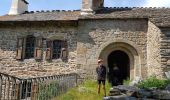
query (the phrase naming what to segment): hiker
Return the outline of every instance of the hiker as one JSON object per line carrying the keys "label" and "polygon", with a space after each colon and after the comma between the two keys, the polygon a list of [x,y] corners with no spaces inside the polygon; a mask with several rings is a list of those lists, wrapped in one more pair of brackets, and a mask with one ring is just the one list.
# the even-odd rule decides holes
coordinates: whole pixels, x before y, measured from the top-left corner
{"label": "hiker", "polygon": [[105,83],[106,79],[106,68],[103,64],[103,60],[101,59],[99,59],[98,62],[98,67],[96,69],[97,74],[98,88],[98,94],[100,94],[100,90],[101,84],[102,83],[104,94],[105,97],[106,95]]}
{"label": "hiker", "polygon": [[113,64],[113,68],[112,77],[113,78],[111,84],[112,82],[112,86],[116,86],[119,85],[118,76],[119,78],[119,69],[117,65],[118,64]]}

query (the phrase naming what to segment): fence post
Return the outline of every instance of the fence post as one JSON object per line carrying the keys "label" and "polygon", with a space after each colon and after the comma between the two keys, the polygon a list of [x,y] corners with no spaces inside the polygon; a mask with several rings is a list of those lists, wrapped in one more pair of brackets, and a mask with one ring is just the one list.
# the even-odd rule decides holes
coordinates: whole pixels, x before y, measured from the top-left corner
{"label": "fence post", "polygon": [[20,80],[19,85],[19,96],[18,94],[19,100],[23,99],[22,98],[22,94],[23,86],[23,80]]}
{"label": "fence post", "polygon": [[2,79],[2,75],[0,73],[0,100],[1,100],[2,96],[2,86],[3,80]]}
{"label": "fence post", "polygon": [[32,81],[32,87],[31,85],[32,89],[32,94],[31,92],[32,96],[31,94],[31,100],[36,100],[36,96],[37,88],[37,83],[36,85],[34,78]]}
{"label": "fence post", "polygon": [[78,76],[79,75],[75,74],[76,80],[76,88],[78,85]]}
{"label": "fence post", "polygon": [[17,84],[16,79],[12,78],[13,83],[12,84],[12,90],[13,88],[11,98],[14,98],[12,99],[17,100]]}
{"label": "fence post", "polygon": [[36,79],[37,87],[37,91],[36,95],[37,93],[36,98],[38,100],[40,100],[39,96],[40,94],[40,82],[41,82],[40,78],[38,78]]}
{"label": "fence post", "polygon": [[16,80],[16,87],[15,85],[16,89],[16,93],[15,94],[16,100],[19,100],[20,94],[20,81],[18,80]]}

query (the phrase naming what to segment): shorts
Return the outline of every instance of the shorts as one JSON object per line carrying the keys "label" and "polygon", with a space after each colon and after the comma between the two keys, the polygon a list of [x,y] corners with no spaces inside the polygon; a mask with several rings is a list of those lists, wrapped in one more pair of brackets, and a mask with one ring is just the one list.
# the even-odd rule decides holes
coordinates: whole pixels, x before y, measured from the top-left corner
{"label": "shorts", "polygon": [[100,86],[101,82],[104,86],[105,84],[105,80],[98,80],[98,83]]}

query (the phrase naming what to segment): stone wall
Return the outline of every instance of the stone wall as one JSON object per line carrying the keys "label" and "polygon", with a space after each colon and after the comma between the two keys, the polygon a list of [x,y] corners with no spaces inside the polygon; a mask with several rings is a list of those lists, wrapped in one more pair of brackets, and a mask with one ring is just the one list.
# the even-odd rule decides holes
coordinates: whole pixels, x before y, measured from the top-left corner
{"label": "stone wall", "polygon": [[[130,45],[135,48],[135,49],[138,53],[138,55],[139,61],[136,62],[138,62],[134,68],[134,69],[138,68],[138,72],[136,72],[133,76],[138,74],[140,77],[140,74],[146,75],[146,71],[147,65],[146,60],[147,62],[146,49],[146,43],[147,25],[147,20],[143,19],[117,19],[113,20],[81,20],[79,23],[79,28],[77,48],[77,56],[79,61],[77,62],[79,67],[85,71],[81,71],[81,74],[84,76],[89,76],[87,77],[95,76],[96,74],[95,69],[97,65],[97,58],[98,60],[100,54],[105,47],[117,41],[121,41],[127,44],[130,43],[132,43],[128,45]],[[104,60],[107,62],[107,61],[105,58]],[[134,52],[132,51],[131,51],[129,52]],[[142,69],[142,73],[141,71]]]}
{"label": "stone wall", "polygon": [[149,22],[148,26],[147,41],[147,58],[148,72],[148,76],[153,75],[155,75],[159,77],[162,77],[163,72],[162,71],[161,61],[160,48],[160,41],[161,37],[160,39],[161,32],[159,28],[155,26],[152,22]]}
{"label": "stone wall", "polygon": [[[0,27],[0,72],[4,72],[6,73],[23,77],[45,76],[49,76],[50,75],[63,73],[76,72],[76,57],[77,53],[76,50],[77,44],[76,40],[77,28],[73,27],[65,27],[59,26],[61,27],[53,26],[46,26],[42,27],[37,25],[33,26],[34,25],[27,27],[23,26],[19,26],[15,27],[16,26],[10,26],[7,28]],[[23,61],[19,61],[15,59],[16,54],[17,38],[18,37],[25,37],[28,35],[34,35],[35,37],[39,36],[43,36],[41,37],[45,38],[43,41],[43,57],[42,61],[37,61],[34,59],[24,59]],[[68,62],[64,62],[60,59],[54,59],[50,62],[45,60],[46,49],[46,38],[51,39],[64,39],[68,40],[68,47],[69,53],[68,58]]]}
{"label": "stone wall", "polygon": [[[161,45],[160,43],[160,47],[161,51],[160,49],[161,57],[161,64],[163,72],[164,72],[170,71],[170,29],[168,28],[164,29],[162,29],[161,40],[160,41]],[[161,73],[163,74],[165,73]]]}
{"label": "stone wall", "polygon": [[[67,26],[63,26],[59,24],[55,25],[48,25],[44,24],[37,26],[37,23],[31,24],[25,24],[30,26],[18,25],[16,26],[12,24],[9,27],[0,25],[0,72],[4,72],[10,74],[25,77],[44,76],[58,74],[62,73],[77,72],[83,77],[81,78],[87,77],[85,78],[91,77],[95,78],[96,74],[95,69],[97,66],[97,62],[98,58],[103,58],[107,67],[107,58],[111,51],[117,50],[121,50],[128,54],[130,61],[130,66],[131,79],[137,76],[147,77],[147,74],[152,75],[154,74],[160,77],[162,77],[164,71],[169,70],[168,67],[170,62],[169,59],[169,37],[163,33],[162,34],[159,28],[152,23],[145,19],[112,19],[92,20],[79,20],[78,27],[73,25]],[[34,59],[24,59],[23,61],[19,61],[15,59],[17,42],[17,37],[24,37],[28,35],[33,35],[36,37],[41,36],[44,38],[43,43],[43,57],[42,61],[37,61]],[[60,59],[54,59],[50,62],[45,60],[46,50],[46,38],[53,39],[64,39],[68,40],[68,47],[69,53],[68,62],[64,62]]]}

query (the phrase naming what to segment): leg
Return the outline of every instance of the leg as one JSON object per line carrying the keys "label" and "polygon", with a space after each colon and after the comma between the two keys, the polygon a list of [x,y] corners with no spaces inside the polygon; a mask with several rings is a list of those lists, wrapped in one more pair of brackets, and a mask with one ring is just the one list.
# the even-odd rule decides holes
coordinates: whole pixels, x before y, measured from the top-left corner
{"label": "leg", "polygon": [[105,84],[105,80],[102,80],[103,87],[104,95],[105,97],[106,95],[106,91]]}
{"label": "leg", "polygon": [[98,80],[98,94],[100,94],[100,90],[101,80]]}

